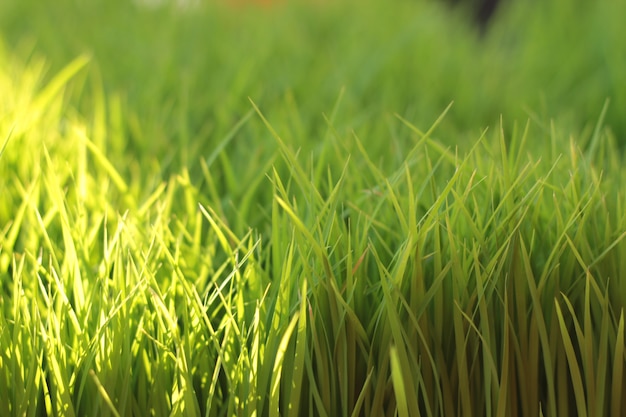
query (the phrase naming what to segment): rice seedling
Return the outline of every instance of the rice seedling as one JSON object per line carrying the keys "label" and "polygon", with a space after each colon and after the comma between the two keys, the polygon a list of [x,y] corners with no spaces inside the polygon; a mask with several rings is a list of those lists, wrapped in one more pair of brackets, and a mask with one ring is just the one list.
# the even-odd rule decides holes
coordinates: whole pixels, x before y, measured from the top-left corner
{"label": "rice seedling", "polygon": [[[618,87],[624,64],[619,58],[621,3],[582,5],[573,0],[551,0],[532,9],[521,2],[502,6],[485,34],[436,3],[399,1],[390,8],[375,4],[282,4],[269,8],[231,8],[198,2],[185,8],[117,1],[104,3],[64,1],[54,5],[9,1],[0,5],[0,301],[0,415],[379,416],[620,416],[624,414],[626,227],[623,156],[623,93]],[[578,40],[575,54],[561,29]],[[583,20],[589,31],[572,31]]]}

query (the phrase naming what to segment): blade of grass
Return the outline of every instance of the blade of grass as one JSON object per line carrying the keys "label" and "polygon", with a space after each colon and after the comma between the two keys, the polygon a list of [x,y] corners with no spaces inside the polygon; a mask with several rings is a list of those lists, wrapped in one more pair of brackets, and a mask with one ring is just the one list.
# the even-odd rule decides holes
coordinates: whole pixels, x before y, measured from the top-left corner
{"label": "blade of grass", "polygon": [[511,407],[515,407],[515,404],[510,404],[511,400],[509,390],[509,379],[513,377],[509,377],[510,367],[510,352],[511,350],[509,332],[510,327],[509,322],[510,321],[509,314],[508,297],[506,291],[504,294],[504,303],[503,307],[504,315],[502,323],[503,323],[503,337],[501,367],[499,388],[497,397],[495,417],[507,417],[507,404]]}
{"label": "blade of grass", "polygon": [[296,339],[295,356],[293,360],[293,380],[289,381],[291,394],[289,396],[287,415],[291,417],[295,417],[299,416],[301,407],[300,402],[301,398],[304,369],[305,350],[307,345],[307,323],[306,319],[307,309],[307,281],[303,278],[302,283],[300,302],[300,309]]}
{"label": "blade of grass", "polygon": [[93,381],[96,385],[99,393],[112,414],[116,417],[121,417],[121,416],[116,409],[110,397],[93,370],[90,370],[89,373]]}
{"label": "blade of grass", "polygon": [[1,147],[0,148],[0,159],[1,159],[9,142],[15,128],[15,125],[12,125],[8,132],[6,137]]}
{"label": "blade of grass", "polygon": [[536,331],[538,336],[542,351],[544,366],[544,373],[546,380],[548,395],[548,405],[549,415],[557,415],[556,405],[557,403],[557,396],[555,391],[552,358],[550,349],[551,345],[546,326],[545,316],[544,315],[529,257],[523,238],[519,236],[516,242],[518,246],[523,269],[520,272],[525,276],[531,298],[533,310],[533,321],[537,327]]}
{"label": "blade of grass", "polygon": [[269,395],[269,417],[280,417],[281,413],[279,409],[280,397],[280,393],[281,377],[280,378],[286,351],[291,340],[291,336],[298,323],[300,315],[300,311],[297,311],[292,318],[289,324],[285,330],[280,341],[273,366],[272,376]]}
{"label": "blade of grass", "polygon": [[[573,393],[576,404],[577,414],[581,417],[587,417],[587,412],[584,389],[580,369],[569,333],[562,314],[560,306],[557,300],[555,300],[555,304],[556,312],[561,332],[562,339],[569,366],[571,381],[573,385]],[[564,293],[562,297],[566,298]]]}
{"label": "blade of grass", "polygon": [[68,82],[74,76],[83,68],[88,64],[91,58],[87,55],[81,55],[67,65],[57,74],[53,78],[46,87],[42,89],[33,101],[32,108],[36,111],[41,111],[48,106],[55,96]]}
{"label": "blade of grass", "polygon": [[391,374],[394,388],[394,392],[397,404],[398,414],[401,417],[420,416],[419,409],[417,414],[410,414],[409,410],[408,401],[409,396],[414,395],[407,391],[405,384],[405,378],[402,370],[408,368],[403,368],[396,349],[393,345],[389,352],[391,368]]}
{"label": "blade of grass", "polygon": [[612,373],[611,390],[611,417],[617,417],[621,415],[623,411],[624,365],[626,358],[624,354],[625,349],[624,314],[623,309],[620,314],[615,342]]}

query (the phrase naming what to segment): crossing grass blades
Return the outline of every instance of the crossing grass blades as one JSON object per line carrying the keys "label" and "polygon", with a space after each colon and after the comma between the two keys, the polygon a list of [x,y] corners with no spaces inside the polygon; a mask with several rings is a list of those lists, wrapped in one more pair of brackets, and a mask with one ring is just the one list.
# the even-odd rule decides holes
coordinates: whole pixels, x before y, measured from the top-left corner
{"label": "crossing grass blades", "polygon": [[[9,1],[0,6],[3,45],[0,49],[0,319],[0,415],[207,416],[623,416],[626,409],[624,307],[626,300],[626,172],[623,158],[625,97],[615,88],[626,69],[613,52],[621,49],[623,4],[547,1],[540,13],[523,4],[504,3],[485,34],[436,3],[398,1],[396,7],[300,4],[248,9],[196,4],[187,8],[119,2],[67,2],[46,6],[27,1]],[[594,29],[568,32],[582,39],[571,52],[561,32],[583,22]],[[27,11],[33,25],[12,24]],[[50,27],[50,15],[72,23]]]}

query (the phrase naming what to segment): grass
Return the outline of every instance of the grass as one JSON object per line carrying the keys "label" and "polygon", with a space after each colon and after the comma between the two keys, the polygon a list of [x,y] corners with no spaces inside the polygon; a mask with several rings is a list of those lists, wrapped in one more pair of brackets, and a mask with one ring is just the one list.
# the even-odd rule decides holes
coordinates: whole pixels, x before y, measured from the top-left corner
{"label": "grass", "polygon": [[205,5],[190,10],[138,6],[122,0],[104,3],[64,1],[49,6],[27,1],[6,1],[0,10],[0,194],[0,415],[383,416],[622,416],[626,407],[624,316],[626,288],[626,220],[623,157],[624,67],[620,2],[583,3],[572,0],[553,0],[530,6],[516,1],[500,10],[488,32],[481,34],[461,17],[429,2],[401,2],[385,8],[374,3],[233,8]]}

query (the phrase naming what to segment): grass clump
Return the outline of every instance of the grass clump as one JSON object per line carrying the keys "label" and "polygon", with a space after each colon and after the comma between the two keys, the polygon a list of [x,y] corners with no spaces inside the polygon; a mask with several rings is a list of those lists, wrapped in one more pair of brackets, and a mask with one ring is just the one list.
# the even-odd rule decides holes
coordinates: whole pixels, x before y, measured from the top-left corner
{"label": "grass clump", "polygon": [[[567,82],[596,72],[573,64],[554,85],[543,81],[539,64],[550,65],[539,34],[551,30],[532,12],[516,37],[504,25],[524,14],[502,12],[484,39],[438,7],[422,2],[383,11],[372,3],[354,13],[352,28],[345,24],[348,6],[292,6],[234,11],[204,4],[191,12],[163,8],[149,9],[130,3],[65,2],[57,8],[12,1],[0,6],[5,23],[27,10],[38,23],[45,12],[59,13],[73,23],[58,31],[37,23],[27,30],[3,23],[3,36],[17,47],[0,49],[0,185],[0,390],[0,415],[403,416],[500,416],[623,415],[624,406],[624,304],[626,264],[626,219],[621,127],[616,115],[623,105],[620,93],[593,76],[577,93],[565,94]],[[617,35],[610,19],[578,52],[582,63],[599,41],[609,51]],[[513,51],[534,51],[539,59],[524,58],[515,83],[507,83]],[[528,111],[529,123],[514,123],[523,105],[532,105],[544,84],[544,109]],[[553,1],[550,7],[570,13],[554,26],[568,27],[568,19],[581,18],[569,1]],[[198,36],[230,40],[207,47],[204,56],[195,55]],[[587,11],[596,18],[615,16],[615,10],[603,4]],[[123,44],[135,55],[114,61],[114,51]],[[93,27],[94,17],[108,15],[112,26]],[[114,31],[132,20],[127,42]],[[242,49],[232,48],[240,26],[249,27],[239,38]],[[150,30],[156,22],[164,26],[166,37]],[[467,67],[466,78],[452,74]],[[553,121],[542,115],[555,109]],[[373,48],[353,47],[361,41]]]}

